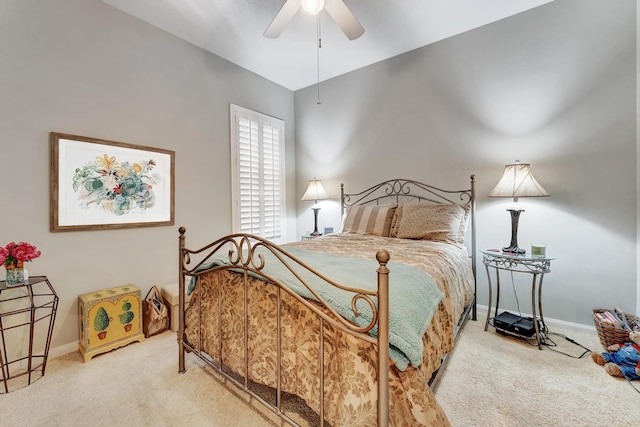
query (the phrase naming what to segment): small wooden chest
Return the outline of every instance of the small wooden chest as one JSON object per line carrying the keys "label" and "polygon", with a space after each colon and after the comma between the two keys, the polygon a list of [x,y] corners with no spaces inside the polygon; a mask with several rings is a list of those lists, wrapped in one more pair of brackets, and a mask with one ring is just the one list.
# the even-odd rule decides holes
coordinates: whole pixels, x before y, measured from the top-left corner
{"label": "small wooden chest", "polygon": [[141,291],[133,285],[121,286],[80,295],[78,303],[79,321],[79,332],[80,338],[79,349],[86,363],[95,355],[107,352],[135,341],[144,342],[144,335],[142,329],[142,306]]}

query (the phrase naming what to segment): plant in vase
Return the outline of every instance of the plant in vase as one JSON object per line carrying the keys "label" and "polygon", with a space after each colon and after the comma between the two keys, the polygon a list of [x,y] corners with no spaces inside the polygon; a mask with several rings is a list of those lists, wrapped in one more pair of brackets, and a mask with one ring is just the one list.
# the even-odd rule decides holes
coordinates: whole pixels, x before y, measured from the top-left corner
{"label": "plant in vase", "polygon": [[121,309],[125,312],[119,316],[120,321],[124,326],[125,331],[128,332],[131,330],[132,326],[131,322],[132,322],[135,316],[133,312],[129,311],[133,305],[126,299]]}
{"label": "plant in vase", "polygon": [[41,255],[41,253],[35,246],[25,242],[18,242],[20,243],[11,242],[4,247],[0,247],[0,264],[4,264],[6,271],[6,285],[8,286],[21,284],[25,283],[24,262],[29,262]]}

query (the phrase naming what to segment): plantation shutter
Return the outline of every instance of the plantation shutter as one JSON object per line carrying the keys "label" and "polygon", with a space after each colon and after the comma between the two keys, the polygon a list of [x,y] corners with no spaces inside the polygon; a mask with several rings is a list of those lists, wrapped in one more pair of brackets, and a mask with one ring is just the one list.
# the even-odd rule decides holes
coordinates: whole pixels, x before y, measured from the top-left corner
{"label": "plantation shutter", "polygon": [[283,162],[284,146],[283,136],[284,122],[280,120],[236,106],[231,104],[232,139],[233,209],[233,232],[254,234],[276,242],[284,242],[284,166]]}

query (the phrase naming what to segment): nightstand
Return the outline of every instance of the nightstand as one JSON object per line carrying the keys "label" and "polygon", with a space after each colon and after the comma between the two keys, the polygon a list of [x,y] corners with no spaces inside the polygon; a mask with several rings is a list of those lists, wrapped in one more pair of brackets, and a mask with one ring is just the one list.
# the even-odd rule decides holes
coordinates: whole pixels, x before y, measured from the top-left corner
{"label": "nightstand", "polygon": [[542,287],[544,275],[550,272],[550,264],[555,258],[547,256],[535,256],[528,254],[524,254],[520,255],[496,250],[485,249],[480,251],[483,255],[483,262],[486,268],[489,288],[489,300],[485,325],[485,332],[488,328],[491,313],[492,301],[492,283],[490,269],[494,269],[495,273],[496,289],[496,302],[494,316],[498,316],[498,311],[500,295],[500,270],[505,270],[514,273],[523,273],[532,275],[531,290],[531,297],[533,322],[535,331],[535,337],[538,347],[542,350],[542,342],[538,320],[538,311],[540,321],[544,326],[544,320],[542,308]]}

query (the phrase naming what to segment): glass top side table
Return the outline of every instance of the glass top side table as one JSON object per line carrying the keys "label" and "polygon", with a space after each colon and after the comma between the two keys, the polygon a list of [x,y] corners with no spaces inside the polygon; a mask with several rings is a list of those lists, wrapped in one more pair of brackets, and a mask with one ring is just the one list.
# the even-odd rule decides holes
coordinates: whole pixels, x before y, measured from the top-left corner
{"label": "glass top side table", "polygon": [[495,270],[496,288],[496,303],[494,313],[494,317],[498,315],[499,302],[500,296],[500,270],[504,270],[512,272],[532,274],[531,290],[532,315],[534,319],[535,338],[539,348],[542,349],[542,342],[539,325],[536,320],[539,312],[540,320],[544,326],[544,320],[542,308],[542,286],[544,275],[550,272],[551,261],[557,258],[546,255],[542,256],[526,254],[519,254],[504,252],[492,249],[485,249],[480,251],[483,256],[483,264],[485,265],[487,273],[489,290],[489,300],[485,325],[485,331],[488,330],[489,321],[491,316],[492,300],[492,283],[490,271],[491,268]]}
{"label": "glass top side table", "polygon": [[44,376],[58,303],[58,297],[52,285],[46,276],[31,276],[26,284],[7,286],[5,281],[0,281],[0,369],[2,373],[2,381],[0,385],[0,394],[7,393],[16,389],[24,387]]}

